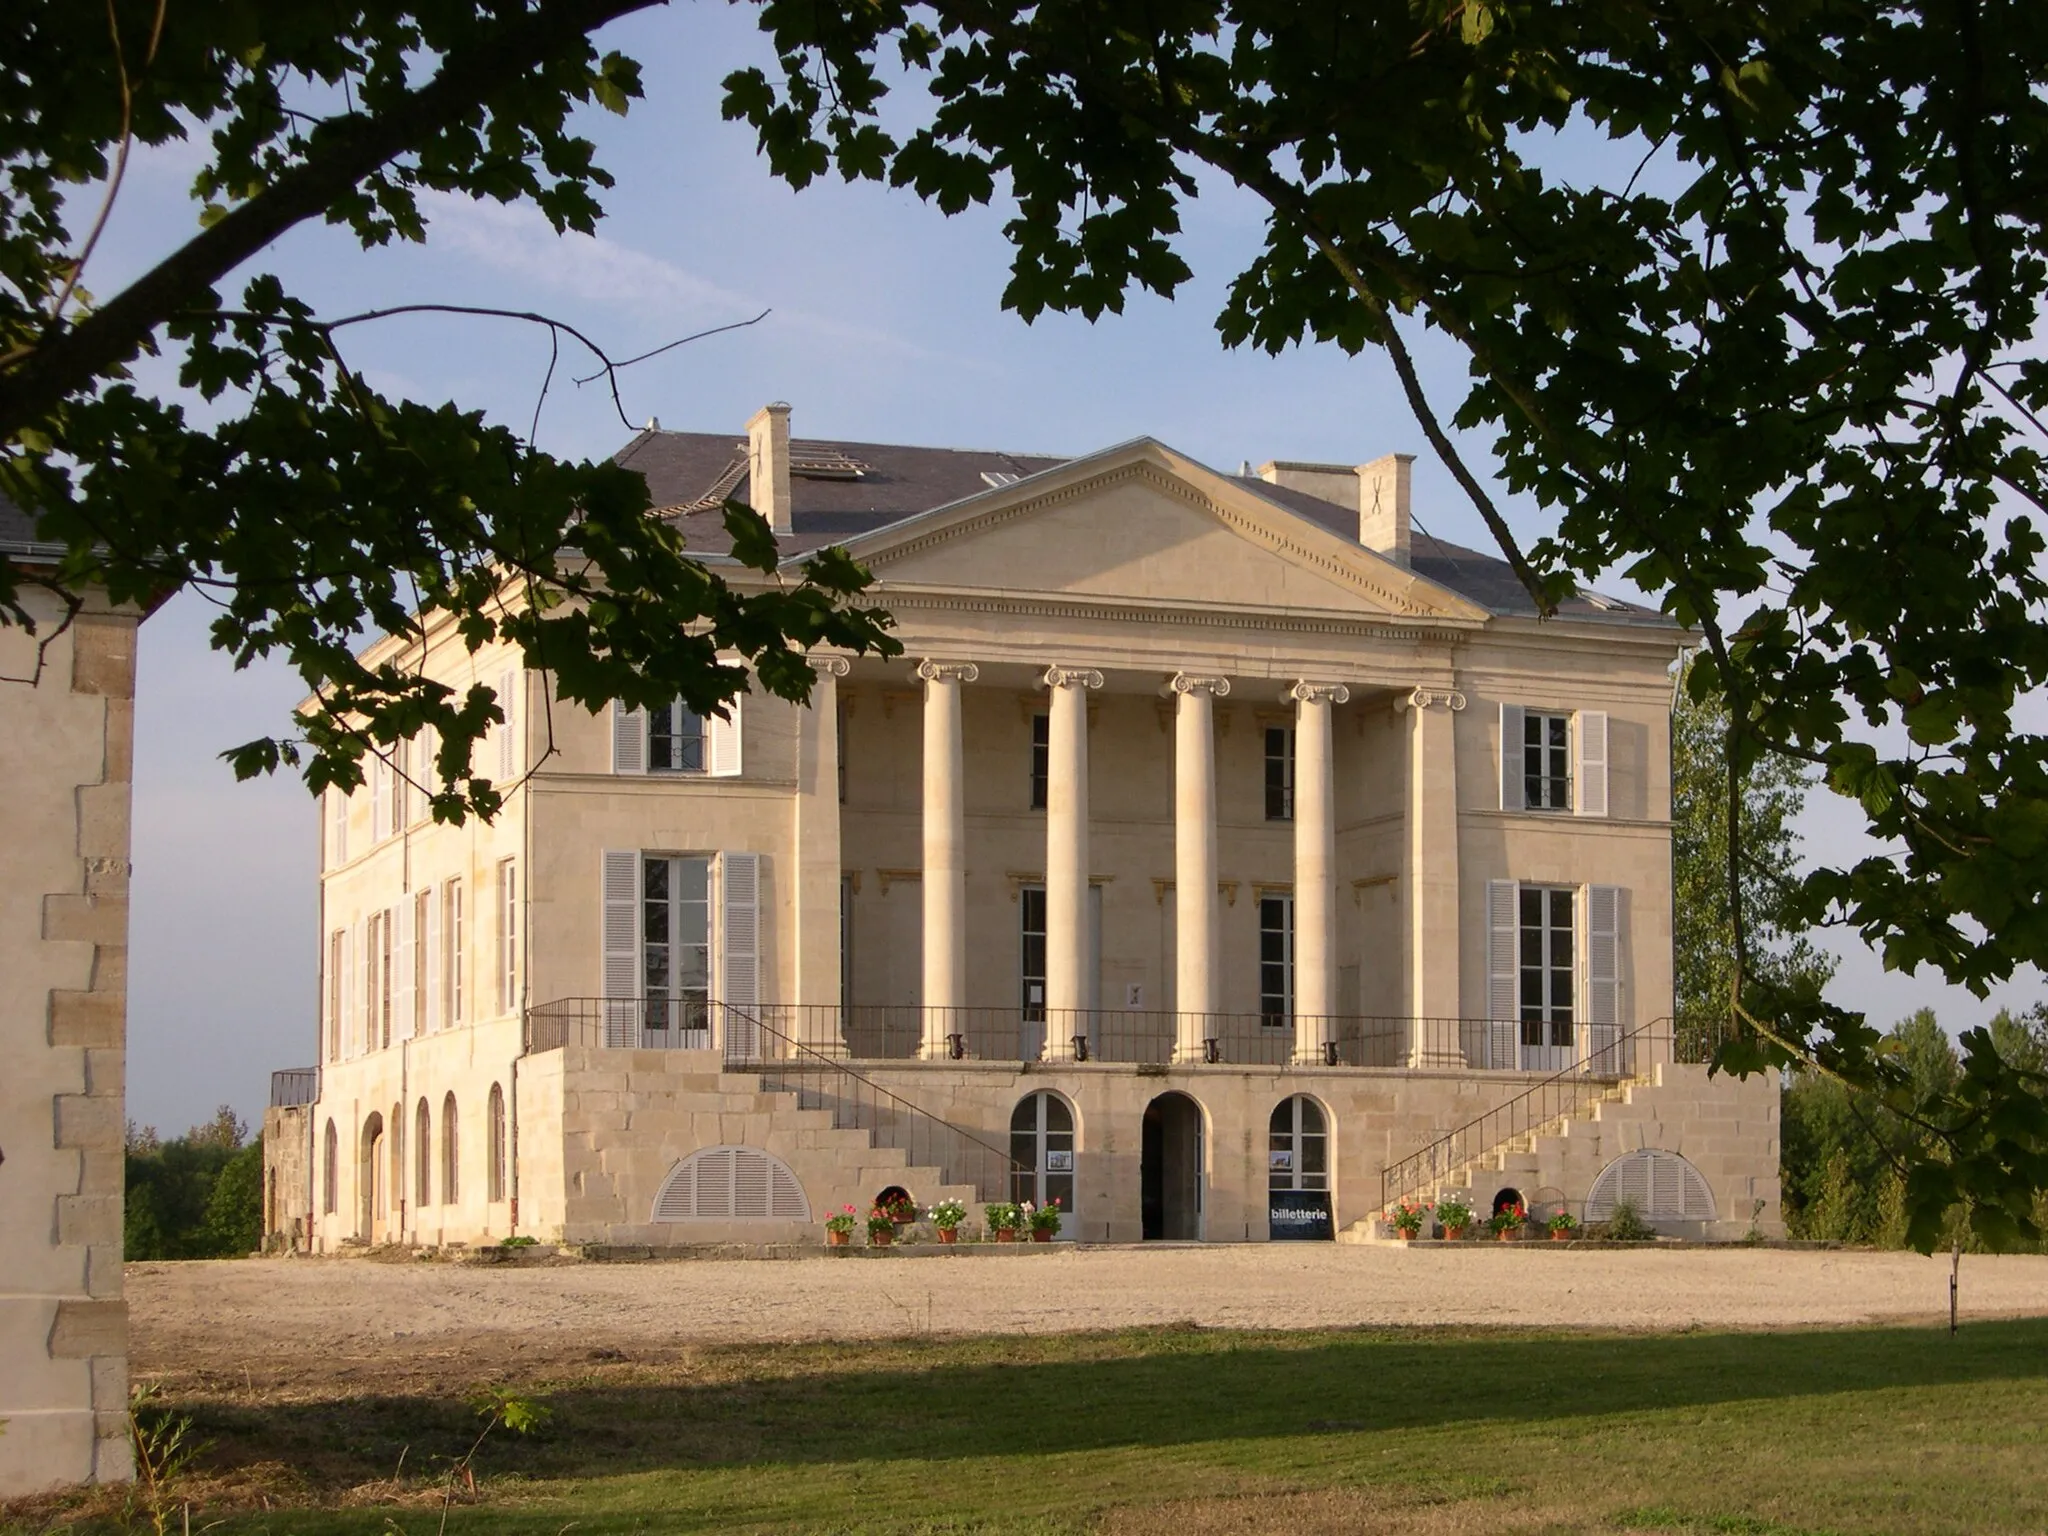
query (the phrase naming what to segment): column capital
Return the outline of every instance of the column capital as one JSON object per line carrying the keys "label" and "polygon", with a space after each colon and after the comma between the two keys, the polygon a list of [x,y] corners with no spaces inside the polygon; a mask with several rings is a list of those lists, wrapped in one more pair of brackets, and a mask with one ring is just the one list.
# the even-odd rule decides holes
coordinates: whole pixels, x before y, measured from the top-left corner
{"label": "column capital", "polygon": [[1229,695],[1231,685],[1228,677],[1200,675],[1179,672],[1169,679],[1163,691],[1178,694],[1207,693],[1217,698]]}
{"label": "column capital", "polygon": [[1043,685],[1054,690],[1064,687],[1078,687],[1090,689],[1100,688],[1105,684],[1103,675],[1100,670],[1085,668],[1071,668],[1054,665],[1047,668],[1042,679]]}
{"label": "column capital", "polygon": [[815,675],[822,677],[844,678],[850,674],[850,660],[842,656],[826,654],[809,656],[807,659]]}
{"label": "column capital", "polygon": [[928,658],[920,661],[916,669],[916,675],[926,682],[951,682],[972,683],[978,679],[978,666],[971,662],[945,661]]}
{"label": "column capital", "polygon": [[1395,698],[1394,707],[1397,711],[1408,709],[1422,711],[1435,707],[1455,712],[1465,709],[1467,702],[1465,695],[1459,690],[1417,686],[1408,695]]}
{"label": "column capital", "polygon": [[1321,702],[1339,706],[1349,701],[1350,694],[1348,687],[1340,683],[1319,683],[1302,680],[1291,685],[1281,693],[1281,701],[1287,703],[1306,703]]}

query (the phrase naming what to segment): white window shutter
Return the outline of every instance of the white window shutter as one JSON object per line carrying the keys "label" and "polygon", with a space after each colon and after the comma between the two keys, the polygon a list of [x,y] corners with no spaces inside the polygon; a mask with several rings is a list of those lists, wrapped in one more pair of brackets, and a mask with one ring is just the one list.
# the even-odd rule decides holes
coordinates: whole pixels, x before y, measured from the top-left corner
{"label": "white window shutter", "polygon": [[389,792],[388,788],[389,772],[388,764],[381,756],[373,757],[370,772],[371,796],[371,842],[373,846],[385,838],[388,813]]}
{"label": "white window shutter", "polygon": [[1524,707],[1503,702],[1499,707],[1500,723],[1500,809],[1507,811],[1517,811],[1525,809]]}
{"label": "white window shutter", "polygon": [[605,1007],[605,1044],[618,1047],[639,1043],[633,1003],[640,990],[638,941],[640,854],[634,850],[605,850],[602,855],[602,966]]}
{"label": "white window shutter", "polygon": [[393,1043],[411,1038],[414,1032],[415,1010],[415,933],[414,915],[416,903],[409,896],[396,907],[397,930],[393,961],[396,971],[392,989],[394,1014]]}
{"label": "white window shutter", "polygon": [[1519,970],[1518,965],[1518,881],[1493,879],[1487,886],[1488,938],[1488,1014],[1490,1021],[1488,1067],[1510,1068],[1516,1060]]}
{"label": "white window shutter", "polygon": [[705,718],[705,726],[709,737],[707,755],[710,775],[718,777],[739,777],[742,773],[742,700],[739,695],[726,702],[727,718],[712,715]]}
{"label": "white window shutter", "polygon": [[615,700],[612,706],[612,771],[616,774],[639,774],[646,772],[646,750],[647,718],[644,711],[629,709]]}
{"label": "white window shutter", "polygon": [[508,669],[500,675],[497,686],[498,701],[505,717],[499,728],[497,782],[501,787],[511,783],[521,771],[522,754],[519,750],[519,682],[522,675],[517,669]]}
{"label": "white window shutter", "polygon": [[438,1033],[442,1026],[443,979],[442,895],[440,891],[430,889],[425,907],[425,932],[418,937],[426,947],[425,980],[427,994],[423,1011],[425,1033]]}
{"label": "white window shutter", "polygon": [[348,821],[350,806],[350,797],[338,788],[328,790],[332,814],[333,864],[338,866],[348,859]]}
{"label": "white window shutter", "polygon": [[1587,888],[1585,945],[1586,965],[1586,1017],[1589,1025],[1588,1054],[1597,1069],[1612,1063],[1602,1063],[1600,1057],[1618,1044],[1622,1023],[1620,968],[1620,932],[1626,893],[1621,887],[1593,884]]}
{"label": "white window shutter", "polygon": [[1574,745],[1577,760],[1575,767],[1575,812],[1582,816],[1604,817],[1608,815],[1608,715],[1599,711],[1579,711],[1575,720]]}
{"label": "white window shutter", "polygon": [[754,1031],[760,999],[759,978],[759,907],[761,854],[728,851],[721,856],[722,911],[719,928],[720,978],[715,1000],[726,1005],[724,1047],[729,1058],[752,1059],[758,1054],[758,1041]]}

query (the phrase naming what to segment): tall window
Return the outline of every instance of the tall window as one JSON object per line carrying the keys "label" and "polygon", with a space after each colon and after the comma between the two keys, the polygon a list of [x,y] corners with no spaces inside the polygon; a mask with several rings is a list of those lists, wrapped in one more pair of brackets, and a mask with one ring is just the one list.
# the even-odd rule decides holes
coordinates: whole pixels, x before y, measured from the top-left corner
{"label": "tall window", "polygon": [[1290,893],[1261,895],[1259,902],[1260,933],[1259,968],[1261,1023],[1268,1027],[1279,1027],[1291,1024],[1293,1012],[1293,899]]}
{"label": "tall window", "polygon": [[443,1019],[448,1028],[463,1022],[465,1015],[465,935],[463,886],[460,879],[450,881],[443,887],[444,909],[443,933],[446,950],[444,973],[446,994]]}
{"label": "tall window", "polygon": [[459,1197],[459,1144],[456,1100],[452,1091],[445,1096],[442,1114],[441,1171],[441,1200],[444,1205],[455,1204]]}
{"label": "tall window", "polygon": [[341,929],[330,933],[327,978],[328,1008],[328,1060],[339,1060],[342,1052],[341,1037],[344,1005],[345,935]]}
{"label": "tall window", "polygon": [[410,1033],[416,1037],[426,1035],[431,1017],[432,932],[431,919],[433,893],[429,888],[415,892],[414,900],[411,957],[412,962],[411,993],[413,1018],[409,1021]]}
{"label": "tall window", "polygon": [[[1522,1044],[1526,1048],[1570,1050],[1573,1044],[1575,891],[1570,888],[1523,886],[1519,892],[1519,1012]],[[1532,1068],[1547,1065],[1541,1059],[1527,1062]]]}
{"label": "tall window", "polygon": [[1524,716],[1524,802],[1528,809],[1571,810],[1570,751],[1570,716],[1561,714],[1543,714],[1528,710]]}
{"label": "tall window", "polygon": [[423,1210],[431,1203],[431,1175],[432,1153],[431,1116],[429,1103],[423,1096],[417,1103],[415,1119],[415,1208]]}
{"label": "tall window", "polygon": [[1042,1206],[1057,1200],[1067,1219],[1065,1230],[1073,1232],[1075,1135],[1072,1110],[1062,1097],[1042,1090],[1020,1100],[1013,1113],[1011,1129],[1011,1155],[1014,1165],[1012,1199]]}
{"label": "tall window", "polygon": [[488,1101],[487,1136],[487,1199],[494,1204],[505,1199],[506,1182],[507,1122],[503,1091],[499,1084],[492,1083]]}
{"label": "tall window", "polygon": [[518,879],[515,859],[506,859],[499,862],[498,945],[498,1007],[500,1012],[512,1012],[518,1005]]}
{"label": "tall window", "polygon": [[647,1006],[646,1029],[704,1030],[709,1028],[708,1009],[711,961],[710,860],[707,856],[647,855],[642,862],[642,990]]}
{"label": "tall window", "polygon": [[1287,821],[1293,819],[1295,731],[1288,727],[1271,727],[1264,732],[1265,802],[1265,818],[1271,821]]}
{"label": "tall window", "polygon": [[1049,714],[1033,714],[1031,722],[1032,735],[1031,764],[1031,808],[1044,809],[1048,804],[1049,762],[1050,737],[1049,732]]}
{"label": "tall window", "polygon": [[678,701],[648,710],[648,769],[652,772],[702,773],[706,771],[704,720]]}
{"label": "tall window", "polygon": [[322,1202],[323,1213],[331,1215],[336,1213],[338,1205],[338,1134],[333,1120],[329,1119],[326,1125],[323,1141]]}
{"label": "tall window", "polygon": [[1025,1021],[1041,1021],[1045,1018],[1047,933],[1046,894],[1043,886],[1025,886],[1020,891],[1020,1003]]}
{"label": "tall window", "polygon": [[1271,1115],[1269,1131],[1269,1189],[1275,1191],[1304,1190],[1325,1190],[1329,1188],[1328,1138],[1326,1117],[1320,1105],[1307,1095],[1296,1095],[1278,1104]]}

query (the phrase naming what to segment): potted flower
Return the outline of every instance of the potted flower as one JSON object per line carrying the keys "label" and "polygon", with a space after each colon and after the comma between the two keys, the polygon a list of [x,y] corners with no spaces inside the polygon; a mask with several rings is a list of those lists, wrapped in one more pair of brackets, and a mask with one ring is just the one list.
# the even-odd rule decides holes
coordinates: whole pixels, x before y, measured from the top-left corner
{"label": "potted flower", "polygon": [[1061,1225],[1060,1203],[1057,1197],[1034,1210],[1028,1203],[1024,1206],[1033,1242],[1050,1242],[1059,1232]]}
{"label": "potted flower", "polygon": [[1561,1210],[1549,1218],[1547,1224],[1551,1241],[1570,1241],[1576,1234],[1580,1223],[1570,1212]]}
{"label": "potted flower", "polygon": [[825,1225],[828,1246],[839,1247],[848,1246],[856,1224],[856,1209],[850,1204],[826,1219]]}
{"label": "potted flower", "polygon": [[958,1229],[966,1214],[966,1209],[963,1203],[957,1200],[942,1200],[929,1208],[927,1213],[941,1244],[952,1245],[958,1242]]}
{"label": "potted flower", "polygon": [[869,1213],[866,1224],[870,1246],[888,1246],[893,1242],[896,1232],[896,1221],[890,1210],[881,1206],[875,1206]]}
{"label": "potted flower", "polygon": [[887,1212],[893,1223],[900,1229],[917,1221],[917,1208],[907,1193],[899,1190],[891,1193],[887,1199],[878,1203],[879,1207]]}
{"label": "potted flower", "polygon": [[1453,1197],[1439,1199],[1434,1207],[1436,1218],[1444,1230],[1444,1236],[1447,1241],[1461,1241],[1473,1220],[1473,1210],[1461,1200]]}
{"label": "potted flower", "polygon": [[1428,1208],[1422,1204],[1404,1200],[1392,1208],[1384,1217],[1387,1223],[1403,1242],[1413,1241],[1422,1229]]}
{"label": "potted flower", "polygon": [[985,1225],[993,1240],[999,1243],[1016,1242],[1017,1234],[1024,1222],[1023,1210],[1019,1205],[1009,1202],[999,1202],[984,1205]]}
{"label": "potted flower", "polygon": [[1488,1224],[1500,1242],[1512,1241],[1519,1237],[1527,1218],[1525,1209],[1520,1202],[1515,1202],[1495,1212]]}

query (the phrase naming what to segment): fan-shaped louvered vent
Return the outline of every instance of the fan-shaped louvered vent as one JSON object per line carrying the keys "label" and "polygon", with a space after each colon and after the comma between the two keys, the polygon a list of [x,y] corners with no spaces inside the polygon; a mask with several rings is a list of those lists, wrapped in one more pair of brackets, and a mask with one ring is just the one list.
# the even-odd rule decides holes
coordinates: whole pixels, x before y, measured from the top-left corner
{"label": "fan-shaped louvered vent", "polygon": [[1615,1159],[1597,1176],[1586,1202],[1585,1215],[1590,1222],[1610,1219],[1617,1205],[1626,1199],[1646,1221],[1709,1221],[1717,1219],[1717,1208],[1710,1186],[1698,1169],[1678,1153],[1644,1148]]}
{"label": "fan-shaped louvered vent", "polygon": [[680,1161],[670,1172],[654,1202],[653,1221],[676,1222],[695,1220],[767,1219],[806,1222],[811,1219],[810,1206],[800,1183],[789,1169],[772,1155],[752,1147],[726,1146],[702,1150]]}

